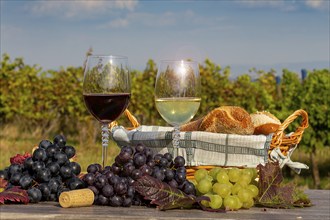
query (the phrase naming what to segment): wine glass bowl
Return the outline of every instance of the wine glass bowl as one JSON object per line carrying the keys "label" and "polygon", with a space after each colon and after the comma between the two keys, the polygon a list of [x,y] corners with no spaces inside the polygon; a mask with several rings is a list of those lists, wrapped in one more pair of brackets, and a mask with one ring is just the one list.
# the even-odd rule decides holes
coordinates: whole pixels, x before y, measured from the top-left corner
{"label": "wine glass bowl", "polygon": [[130,94],[130,76],[128,62],[128,58],[123,56],[103,55],[92,55],[87,58],[84,74],[83,89],[83,93],[85,104],[90,113],[101,123],[102,135],[102,163],[104,167],[107,159],[107,151],[109,136],[108,124],[117,119],[125,110],[129,104]]}
{"label": "wine glass bowl", "polygon": [[179,148],[179,126],[186,123],[192,119],[199,109],[201,98],[200,99],[201,90],[199,68],[198,63],[193,61],[179,61],[163,60],[159,64],[155,86],[155,99],[156,107],[159,113],[165,121],[174,127],[173,136],[173,148]]}

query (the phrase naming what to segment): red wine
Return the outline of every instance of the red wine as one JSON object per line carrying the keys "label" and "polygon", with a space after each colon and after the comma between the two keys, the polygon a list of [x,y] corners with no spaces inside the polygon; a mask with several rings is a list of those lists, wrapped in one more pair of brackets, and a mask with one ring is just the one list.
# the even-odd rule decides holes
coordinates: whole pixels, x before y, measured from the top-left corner
{"label": "red wine", "polygon": [[130,95],[130,93],[119,93],[117,94],[86,94],[84,95],[84,99],[86,106],[89,111],[98,121],[103,122],[109,123],[117,119],[124,111],[127,107],[129,103]]}

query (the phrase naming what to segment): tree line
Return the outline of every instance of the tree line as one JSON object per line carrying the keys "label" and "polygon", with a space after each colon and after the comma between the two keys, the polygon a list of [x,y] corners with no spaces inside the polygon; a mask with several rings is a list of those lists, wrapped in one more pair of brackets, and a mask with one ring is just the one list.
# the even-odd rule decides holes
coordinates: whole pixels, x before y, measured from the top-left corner
{"label": "tree line", "polygon": [[[254,69],[254,68],[232,80],[230,66],[222,67],[207,58],[200,66],[202,89],[202,99],[200,108],[195,118],[201,117],[214,108],[225,105],[241,106],[250,113],[265,110],[271,112],[283,121],[297,109],[303,109],[308,112],[310,126],[305,131],[300,147],[311,153],[312,160],[317,148],[329,146],[330,138],[329,132],[330,128],[329,69],[315,69],[308,72],[306,77],[303,81],[298,73],[283,68],[281,81],[277,83],[278,79],[274,70],[267,71]],[[83,67],[69,67],[58,70],[44,70],[37,65],[27,65],[22,58],[11,59],[8,54],[2,54],[0,77],[0,120],[2,124],[17,123],[22,130],[33,131],[36,127],[41,128],[45,135],[50,135],[61,133],[78,136],[81,144],[88,133],[94,140],[98,139],[99,132],[94,132],[98,128],[98,124],[85,107],[82,94],[83,72]],[[128,108],[141,124],[150,125],[166,125],[165,121],[159,115],[155,107],[153,92],[157,70],[157,64],[150,58],[143,71],[131,70],[131,80],[132,84],[130,104]],[[117,123],[130,127],[129,121],[122,115]],[[251,79],[251,73],[258,75],[257,79]],[[299,124],[299,120],[292,125],[292,129]],[[316,176],[316,186],[320,183]],[[317,167],[317,162],[312,165]]]}

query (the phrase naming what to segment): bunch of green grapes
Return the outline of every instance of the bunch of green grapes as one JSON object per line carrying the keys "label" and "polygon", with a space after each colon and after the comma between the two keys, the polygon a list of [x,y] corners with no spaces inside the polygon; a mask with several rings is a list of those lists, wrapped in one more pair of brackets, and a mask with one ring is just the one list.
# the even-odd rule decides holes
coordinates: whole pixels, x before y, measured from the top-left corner
{"label": "bunch of green grapes", "polygon": [[251,168],[241,169],[235,168],[227,169],[216,167],[208,171],[205,169],[200,169],[196,171],[194,175],[196,187],[198,195],[202,196],[203,195],[209,197],[211,201],[204,200],[201,202],[203,206],[212,208],[213,209],[218,209],[222,208],[226,210],[237,210],[243,208],[247,209],[251,208],[254,204],[254,198],[258,197],[259,191],[256,185],[255,179],[257,175],[256,169]]}

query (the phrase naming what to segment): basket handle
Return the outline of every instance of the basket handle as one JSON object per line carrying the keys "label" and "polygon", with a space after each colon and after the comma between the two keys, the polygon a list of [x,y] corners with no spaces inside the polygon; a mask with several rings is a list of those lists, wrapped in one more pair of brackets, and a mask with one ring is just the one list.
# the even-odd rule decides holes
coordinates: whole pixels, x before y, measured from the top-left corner
{"label": "basket handle", "polygon": [[[280,125],[278,129],[274,134],[271,144],[271,149],[278,147],[283,144],[287,145],[288,144],[297,144],[301,141],[302,135],[305,129],[309,126],[308,121],[308,116],[307,112],[302,109],[298,110],[297,110],[292,114]],[[296,130],[296,131],[287,138],[284,141],[284,131],[298,116],[301,116],[303,120],[302,120],[301,124]],[[288,142],[286,143],[283,142]]]}
{"label": "basket handle", "polygon": [[[128,118],[131,123],[133,127],[134,128],[128,128],[128,130],[130,130],[136,128],[140,126],[139,122],[137,120],[134,115],[133,116],[127,108],[124,112],[125,116]],[[109,124],[109,128],[111,129],[116,126],[118,126],[118,125],[117,121],[114,121]]]}

